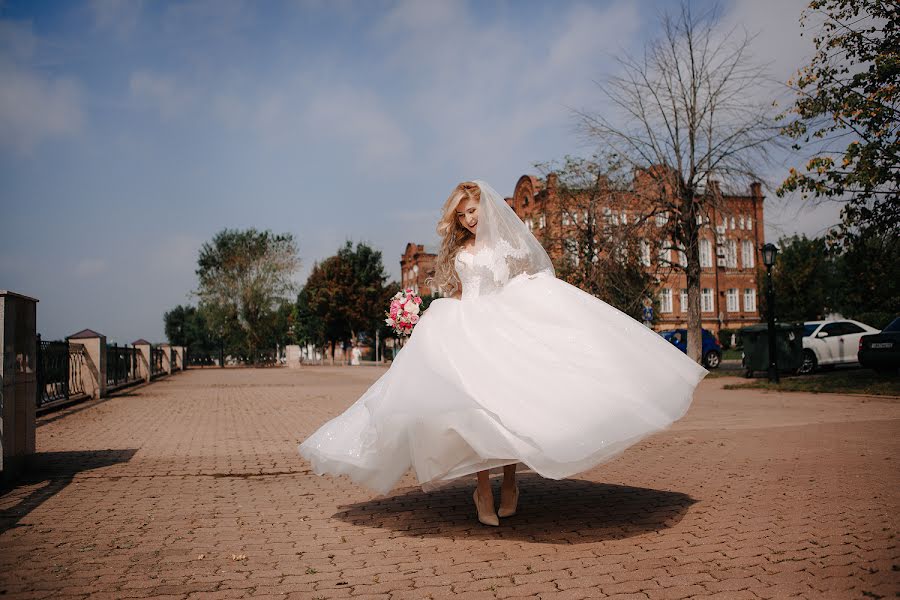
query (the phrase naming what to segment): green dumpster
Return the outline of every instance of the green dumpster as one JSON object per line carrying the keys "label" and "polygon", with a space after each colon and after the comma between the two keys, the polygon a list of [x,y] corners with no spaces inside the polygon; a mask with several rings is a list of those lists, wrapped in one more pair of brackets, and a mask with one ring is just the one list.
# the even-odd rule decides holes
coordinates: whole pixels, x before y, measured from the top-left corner
{"label": "green dumpster", "polygon": [[[776,323],[774,329],[776,337],[775,341],[777,365],[779,371],[788,371],[795,372],[803,362],[803,323]],[[743,345],[742,365],[746,377],[751,378],[755,371],[767,372],[769,364],[768,324],[759,324],[742,328],[739,332]]]}

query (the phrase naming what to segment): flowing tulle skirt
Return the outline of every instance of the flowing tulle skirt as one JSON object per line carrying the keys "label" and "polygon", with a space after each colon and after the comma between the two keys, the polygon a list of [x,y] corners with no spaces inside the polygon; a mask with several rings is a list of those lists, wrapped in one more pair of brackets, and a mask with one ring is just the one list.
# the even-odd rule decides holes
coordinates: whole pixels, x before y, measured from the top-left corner
{"label": "flowing tulle skirt", "polygon": [[301,455],[310,461],[316,473],[343,474],[381,494],[390,490],[411,467],[425,490],[457,477],[506,464],[522,463],[546,478],[560,479],[588,469],[615,456],[645,436],[668,426],[687,412],[696,385],[708,372],[663,338],[614,307],[547,273],[513,278],[499,293],[468,299],[437,298],[430,304],[388,370],[345,412],[326,423],[298,447]]}

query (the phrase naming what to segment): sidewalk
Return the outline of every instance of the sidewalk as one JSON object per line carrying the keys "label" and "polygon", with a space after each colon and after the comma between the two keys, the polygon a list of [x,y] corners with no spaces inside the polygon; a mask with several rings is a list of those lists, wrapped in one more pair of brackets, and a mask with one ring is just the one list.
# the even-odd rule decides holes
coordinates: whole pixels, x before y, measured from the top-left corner
{"label": "sidewalk", "polygon": [[898,549],[900,405],[897,400],[720,389],[731,377],[704,380],[685,419],[577,479],[554,481],[522,474],[520,512],[494,529],[478,524],[471,500],[472,478],[427,495],[409,478],[389,496],[374,499],[347,480],[313,476],[295,449],[298,442],[357,398],[385,369],[310,367],[301,369],[196,369],[116,397],[75,406],[39,419],[37,469],[32,479],[0,494],[0,598],[292,598],[504,598],[513,597],[566,598],[894,598],[900,590],[900,553]]}

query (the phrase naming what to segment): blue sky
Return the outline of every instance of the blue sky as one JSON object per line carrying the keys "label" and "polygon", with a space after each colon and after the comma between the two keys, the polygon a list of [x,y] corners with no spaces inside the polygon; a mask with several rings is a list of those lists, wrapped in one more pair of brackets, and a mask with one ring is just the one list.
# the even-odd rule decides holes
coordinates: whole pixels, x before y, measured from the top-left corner
{"label": "blue sky", "polygon": [[[164,342],[162,314],[179,303],[193,303],[196,258],[201,244],[223,228],[258,228],[295,234],[303,263],[296,280],[302,284],[314,262],[334,253],[345,239],[368,242],[382,251],[389,274],[399,279],[399,257],[407,242],[434,243],[439,207],[457,181],[482,177],[507,196],[521,174],[534,172],[533,163],[591,151],[575,132],[570,108],[604,109],[596,82],[613,69],[615,53],[639,51],[657,32],[656,14],[677,4],[659,1],[533,2],[231,1],[144,2],[129,0],[73,2],[0,0],[0,288],[38,297],[39,332],[53,340],[89,326],[124,344],[140,337]],[[810,54],[809,36],[800,39],[797,19],[804,1],[738,0],[720,3],[725,25],[739,24],[758,34],[753,50],[775,78],[783,80]],[[767,203],[767,236],[798,231],[816,235],[836,220],[836,207],[814,208],[791,198]]]}

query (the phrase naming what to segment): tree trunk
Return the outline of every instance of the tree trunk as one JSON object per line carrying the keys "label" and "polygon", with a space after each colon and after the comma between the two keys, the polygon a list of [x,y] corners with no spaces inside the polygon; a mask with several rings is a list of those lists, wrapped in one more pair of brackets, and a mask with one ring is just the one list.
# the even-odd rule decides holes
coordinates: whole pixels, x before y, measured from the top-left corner
{"label": "tree trunk", "polygon": [[690,209],[687,213],[687,218],[682,221],[683,228],[686,239],[687,264],[686,269],[686,280],[688,305],[687,326],[687,339],[686,344],[688,356],[699,363],[702,357],[702,328],[700,299],[701,291],[701,269],[699,257],[699,250],[700,226],[697,222],[696,204],[690,200]]}

